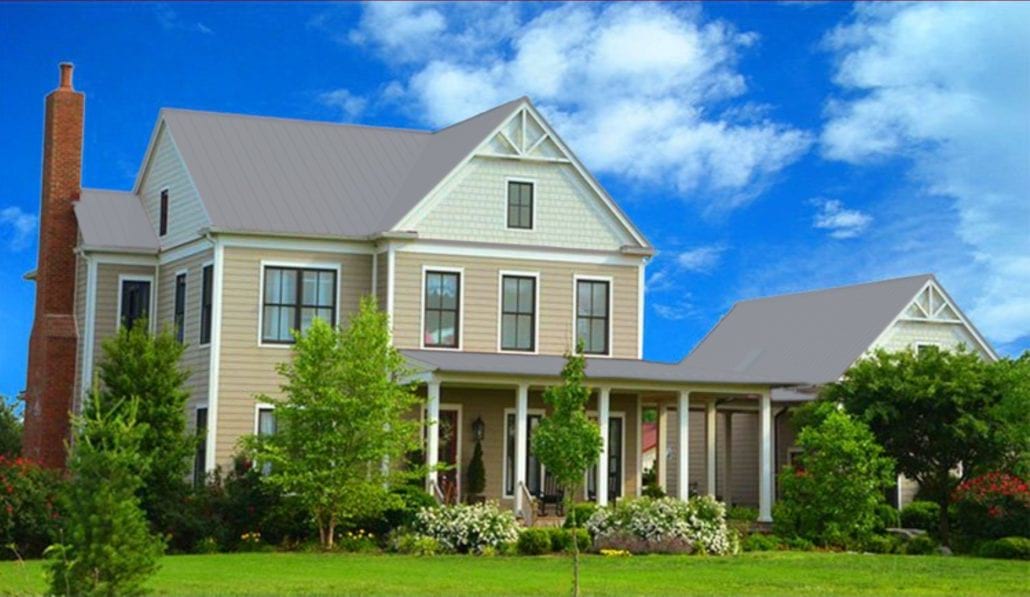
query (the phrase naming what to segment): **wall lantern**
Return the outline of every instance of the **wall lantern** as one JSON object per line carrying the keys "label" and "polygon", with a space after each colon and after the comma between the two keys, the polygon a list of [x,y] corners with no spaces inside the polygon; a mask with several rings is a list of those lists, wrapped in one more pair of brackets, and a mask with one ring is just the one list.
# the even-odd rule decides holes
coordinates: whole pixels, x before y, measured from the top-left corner
{"label": "wall lantern", "polygon": [[473,421],[472,426],[472,430],[474,438],[478,442],[483,440],[484,435],[485,427],[484,423],[481,418],[477,416],[477,418]]}

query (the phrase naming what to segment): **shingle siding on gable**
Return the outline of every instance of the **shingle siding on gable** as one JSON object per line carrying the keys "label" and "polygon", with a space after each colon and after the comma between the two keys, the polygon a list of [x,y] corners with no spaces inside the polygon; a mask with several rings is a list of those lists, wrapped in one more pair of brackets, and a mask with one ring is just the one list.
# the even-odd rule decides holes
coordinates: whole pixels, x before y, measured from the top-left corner
{"label": "shingle siding on gable", "polygon": [[[423,238],[491,242],[587,249],[618,250],[622,245],[635,244],[570,164],[547,163],[481,158],[475,158],[461,171],[457,172],[450,183],[427,205],[426,212],[417,216],[413,227]],[[507,178],[535,180],[533,230],[512,230],[507,228]]]}
{"label": "shingle siding on gable", "polygon": [[159,239],[162,249],[166,249],[197,237],[200,229],[210,225],[199,195],[191,180],[188,172],[171,136],[165,127],[160,132],[153,151],[153,156],[141,184],[140,193],[147,216],[157,232],[160,213],[160,191],[167,187],[169,191],[169,210],[167,234]]}
{"label": "shingle siding on gable", "polygon": [[914,348],[918,343],[926,343],[935,344],[950,349],[956,349],[961,343],[971,350],[975,350],[982,356],[989,358],[964,326],[955,324],[913,321],[898,321],[890,332],[872,348],[881,348],[891,351],[903,350],[908,347]]}

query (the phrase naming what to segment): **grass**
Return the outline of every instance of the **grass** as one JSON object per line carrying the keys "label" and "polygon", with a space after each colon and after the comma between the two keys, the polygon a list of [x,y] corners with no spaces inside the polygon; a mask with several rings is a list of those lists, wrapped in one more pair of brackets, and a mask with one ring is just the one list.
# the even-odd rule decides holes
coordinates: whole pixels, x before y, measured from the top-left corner
{"label": "grass", "polygon": [[[691,556],[639,556],[616,558],[585,556],[583,568],[583,587],[585,595],[948,595],[1030,595],[1030,563],[957,557],[927,557],[788,552],[772,552],[720,558]],[[571,561],[563,557],[483,557],[445,556],[430,558],[391,555],[256,553],[166,557],[149,586],[155,593],[182,595],[351,594],[372,595],[567,595],[570,587]],[[0,562],[0,594],[41,594],[45,588],[42,561]]]}

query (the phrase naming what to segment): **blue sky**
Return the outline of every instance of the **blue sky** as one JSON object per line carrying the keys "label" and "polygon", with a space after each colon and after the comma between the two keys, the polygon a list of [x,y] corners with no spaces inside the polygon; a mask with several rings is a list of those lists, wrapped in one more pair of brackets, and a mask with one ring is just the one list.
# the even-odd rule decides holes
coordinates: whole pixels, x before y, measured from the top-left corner
{"label": "blue sky", "polygon": [[1001,353],[1015,354],[1030,347],[1030,24],[1030,4],[962,4],[727,3],[678,5],[534,4],[530,5],[130,4],[0,4],[0,260],[1,394],[13,395],[23,387],[34,288],[20,276],[35,266],[43,97],[57,82],[57,62],[74,61],[76,87],[87,94],[84,185],[127,190],[136,173],[158,110],[163,106],[424,128],[446,124],[526,93],[660,250],[648,271],[646,357],[679,360],[738,299],[933,271]]}

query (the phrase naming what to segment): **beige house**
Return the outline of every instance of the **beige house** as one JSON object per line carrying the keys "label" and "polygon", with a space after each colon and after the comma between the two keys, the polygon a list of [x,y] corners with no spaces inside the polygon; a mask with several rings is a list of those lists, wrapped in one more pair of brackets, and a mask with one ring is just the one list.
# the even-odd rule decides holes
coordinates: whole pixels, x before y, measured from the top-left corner
{"label": "beige house", "polygon": [[[316,316],[343,325],[363,295],[373,295],[390,318],[394,343],[419,369],[426,410],[428,464],[447,463],[451,470],[429,474],[426,487],[445,498],[462,499],[465,469],[473,447],[473,424],[482,429],[487,495],[527,516],[546,489],[546,472],[528,448],[542,413],[541,390],[557,381],[563,354],[581,340],[588,357],[587,374],[594,393],[590,411],[600,424],[605,449],[583,497],[603,503],[641,491],[641,413],[648,408],[657,411],[659,481],[671,494],[706,493],[759,508],[759,521],[771,521],[775,467],[788,451],[780,416],[802,387],[835,379],[868,343],[830,377],[815,379],[804,370],[755,366],[764,356],[736,358],[733,346],[720,358],[707,358],[708,348],[736,316],[732,312],[691,356],[678,364],[643,361],[645,269],[654,249],[526,97],[520,98],[438,131],[419,131],[167,109],[160,112],[133,189],[126,191],[84,189],[70,201],[77,233],[66,243],[74,255],[74,284],[68,287],[76,342],[73,411],[94,373],[101,341],[140,317],[148,317],[155,328],[170,326],[186,346],[183,365],[191,371],[189,419],[204,441],[194,460],[197,477],[230,463],[243,435],[275,432],[274,410],[254,397],[279,392],[274,365],[290,357],[291,329],[305,329]],[[34,390],[30,372],[27,453],[43,453],[63,436],[50,432],[53,394]],[[932,278],[914,285],[906,303],[919,304],[923,285],[932,289],[927,316],[966,330],[988,355],[994,355]],[[907,316],[876,342],[904,344]],[[744,346],[765,342],[759,320]],[[48,209],[60,209],[44,202],[41,235],[48,234]],[[72,93],[69,66],[67,84],[53,94]],[[36,276],[51,275],[42,261]]]}

